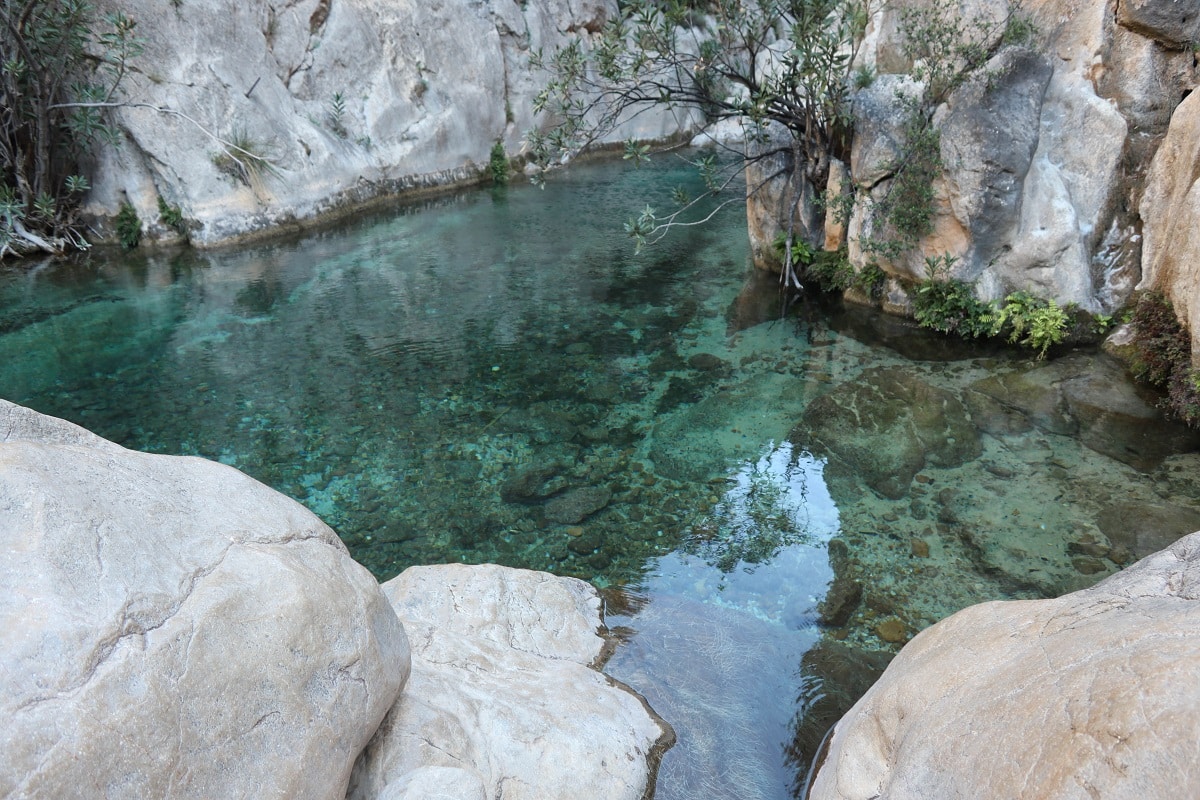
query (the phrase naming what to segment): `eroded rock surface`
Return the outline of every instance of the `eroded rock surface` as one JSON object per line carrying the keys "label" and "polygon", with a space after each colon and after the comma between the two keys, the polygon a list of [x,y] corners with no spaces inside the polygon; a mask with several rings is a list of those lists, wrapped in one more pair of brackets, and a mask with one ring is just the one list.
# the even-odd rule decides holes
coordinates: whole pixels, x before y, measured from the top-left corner
{"label": "eroded rock surface", "polygon": [[353,762],[404,685],[409,655],[404,631],[372,576],[352,560],[335,533],[302,506],[229,467],[207,460],[131,452],[70,424],[0,400],[0,716],[0,795],[33,798],[196,798],[241,797],[335,798],[344,795]]}
{"label": "eroded rock surface", "polygon": [[839,723],[810,795],[816,800],[969,798],[1054,797],[1190,797],[1200,795],[1200,697],[1194,678],[1200,671],[1200,535],[1196,532],[1089,589],[1051,600],[994,602],[968,607],[922,632],[896,657],[883,676]]}
{"label": "eroded rock surface", "polygon": [[[546,76],[528,66],[531,53],[540,48],[548,54],[578,35],[587,38],[616,13],[616,0],[338,0],[191,0],[166,6],[152,0],[105,0],[97,5],[105,12],[117,8],[135,21],[147,47],[123,82],[124,99],[140,105],[115,112],[121,146],[100,149],[87,213],[112,217],[122,202],[130,202],[153,236],[174,234],[159,220],[158,197],[181,208],[193,244],[207,246],[298,223],[401,191],[479,180],[487,166],[491,147],[499,140],[510,157],[520,154],[524,132],[547,123],[531,109]],[[607,139],[665,138],[698,127],[692,114],[665,111],[642,116]],[[274,169],[246,177],[212,137],[222,138],[271,159]]]}
{"label": "eroded rock surface", "polygon": [[352,800],[445,797],[503,797],[507,800],[582,799],[641,800],[653,777],[649,764],[670,735],[668,726],[652,717],[640,699],[590,667],[601,657],[605,642],[598,634],[600,600],[591,586],[579,580],[495,566],[413,567],[383,586],[412,641],[412,675],[403,697],[392,709],[356,767],[349,796]]}

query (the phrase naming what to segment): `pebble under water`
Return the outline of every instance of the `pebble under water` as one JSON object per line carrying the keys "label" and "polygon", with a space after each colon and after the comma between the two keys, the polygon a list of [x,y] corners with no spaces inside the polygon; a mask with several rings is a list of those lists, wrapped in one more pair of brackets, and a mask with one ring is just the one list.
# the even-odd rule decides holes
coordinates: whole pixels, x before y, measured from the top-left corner
{"label": "pebble under water", "polygon": [[360,219],[289,241],[225,252],[115,252],[37,266],[5,264],[0,274],[0,396],[80,424],[129,448],[220,459],[301,501],[337,530],[358,560],[384,580],[420,562],[494,562],[581,577],[602,589],[618,646],[608,672],[641,691],[679,735],[661,765],[656,798],[800,796],[812,757],[826,731],[911,635],[963,606],[990,599],[1046,597],[1082,588],[1200,526],[1200,460],[1195,436],[1162,419],[1150,397],[1101,353],[1065,350],[1040,363],[1014,351],[951,343],[872,312],[808,297],[784,310],[773,280],[752,274],[741,207],[635,255],[620,225],[647,204],[666,209],[674,186],[697,182],[689,168],[668,155],[637,171],[606,163],[572,167],[546,186],[472,191]]}

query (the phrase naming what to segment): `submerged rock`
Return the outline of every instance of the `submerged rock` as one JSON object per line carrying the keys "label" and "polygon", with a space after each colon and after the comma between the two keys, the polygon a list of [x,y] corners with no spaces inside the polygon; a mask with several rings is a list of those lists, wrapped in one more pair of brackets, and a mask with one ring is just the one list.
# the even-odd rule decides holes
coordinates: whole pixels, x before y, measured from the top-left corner
{"label": "submerged rock", "polygon": [[409,650],[404,632],[371,574],[352,560],[334,532],[302,506],[227,466],[200,459],[144,454],[124,449],[70,424],[0,400],[0,711],[5,721],[0,743],[0,796],[84,798],[268,797],[329,798],[343,796],[353,763],[408,677]]}
{"label": "submerged rock", "polygon": [[1082,442],[1091,449],[1144,471],[1155,468],[1165,457],[1194,449],[1200,442],[1200,434],[1165,418],[1134,384],[1120,365],[1110,358],[1078,354],[1027,369],[989,377],[973,383],[964,397],[977,424],[990,433],[1001,435],[1023,432],[1034,427],[1054,434],[1079,435]]}
{"label": "submerged rock", "polygon": [[993,602],[968,607],[922,632],[903,649],[880,679],[838,724],[810,796],[816,800],[912,799],[968,797],[984,800],[1015,797],[1200,797],[1200,763],[1194,756],[1200,733],[1200,691],[1192,678],[1200,671],[1200,532],[1092,587],[1054,600]]}
{"label": "submerged rock", "polygon": [[584,487],[569,491],[563,495],[552,499],[545,505],[546,518],[553,522],[570,525],[577,523],[594,513],[606,507],[612,499],[612,491],[607,487]]}
{"label": "submerged rock", "polygon": [[600,601],[592,586],[575,579],[494,565],[413,567],[383,586],[413,641],[412,674],[406,690],[355,767],[349,800],[503,797],[507,800],[596,800],[641,800],[653,781],[651,766],[671,735],[669,727],[650,714],[641,699],[591,667],[601,659],[606,643],[596,632],[600,624]]}
{"label": "submerged rock", "polygon": [[830,456],[830,473],[835,477],[850,478],[857,476],[878,493],[894,500],[905,496],[914,476],[928,464],[941,467],[957,466],[982,455],[981,438],[962,403],[951,393],[927,384],[911,372],[897,368],[873,368],[814,401],[807,408],[800,423],[789,436],[796,445],[815,454]]}
{"label": "submerged rock", "polygon": [[1104,507],[1097,517],[1096,524],[1114,546],[1123,548],[1135,558],[1141,558],[1169,546],[1185,535],[1200,528],[1200,508],[1180,505],[1133,503],[1115,503]]}

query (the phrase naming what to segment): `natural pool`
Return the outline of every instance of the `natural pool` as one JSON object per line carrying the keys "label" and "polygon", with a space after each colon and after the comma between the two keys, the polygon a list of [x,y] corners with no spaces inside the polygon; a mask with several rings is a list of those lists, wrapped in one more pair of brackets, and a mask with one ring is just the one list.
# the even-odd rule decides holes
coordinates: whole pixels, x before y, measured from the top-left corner
{"label": "natural pool", "polygon": [[463,193],[284,242],[227,252],[110,253],[72,262],[0,270],[0,396],[85,426],[130,448],[219,458],[305,503],[339,531],[355,556],[383,579],[414,563],[491,561],[579,576],[605,589],[610,623],[623,638],[609,671],[641,690],[680,735],[662,764],[657,797],[784,798],[800,792],[811,754],[828,726],[908,636],[960,607],[986,599],[1051,595],[1085,586],[1200,525],[1200,459],[1194,438],[1162,419],[1114,363],[1094,352],[1076,352],[1039,363],[1005,350],[957,346],[872,313],[807,298],[783,312],[772,281],[750,275],[744,219],[739,209],[635,256],[620,223],[647,203],[666,208],[673,186],[694,179],[666,155],[639,172],[611,165],[576,166],[546,187]]}

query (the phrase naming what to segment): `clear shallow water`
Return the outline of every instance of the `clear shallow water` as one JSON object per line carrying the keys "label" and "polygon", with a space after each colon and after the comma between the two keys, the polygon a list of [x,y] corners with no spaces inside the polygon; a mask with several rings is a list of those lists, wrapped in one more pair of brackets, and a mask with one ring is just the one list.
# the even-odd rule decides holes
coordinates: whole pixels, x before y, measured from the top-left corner
{"label": "clear shallow water", "polygon": [[772,282],[748,274],[744,217],[734,208],[710,225],[635,256],[619,225],[646,202],[666,208],[672,187],[692,176],[663,157],[648,171],[605,165],[577,167],[542,191],[526,187],[466,193],[282,243],[225,253],[110,254],[79,263],[0,271],[0,396],[85,426],[130,448],[207,456],[230,463],[305,503],[337,529],[356,557],[384,580],[414,563],[491,561],[579,576],[605,588],[610,623],[624,638],[609,671],[638,688],[677,729],[680,743],[664,758],[657,797],[781,798],[797,793],[820,737],[905,638],[956,609],[984,599],[1045,596],[1085,586],[1200,524],[1200,462],[1191,437],[1161,421],[1118,369],[1095,353],[1074,353],[1040,365],[1004,352],[957,347],[876,315],[805,300],[784,318]]}

